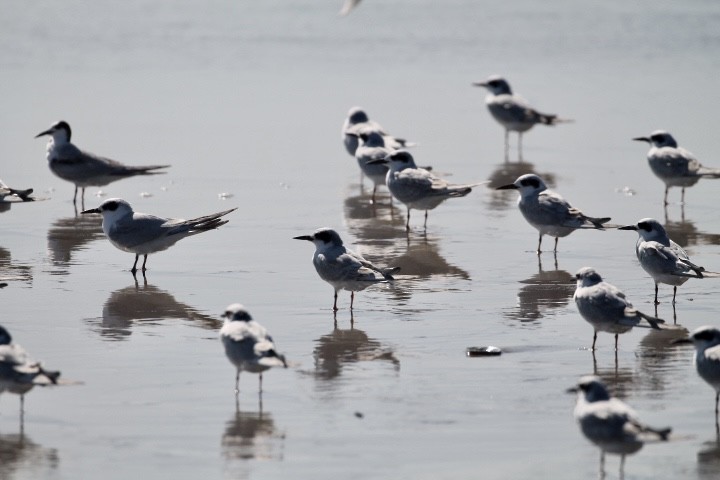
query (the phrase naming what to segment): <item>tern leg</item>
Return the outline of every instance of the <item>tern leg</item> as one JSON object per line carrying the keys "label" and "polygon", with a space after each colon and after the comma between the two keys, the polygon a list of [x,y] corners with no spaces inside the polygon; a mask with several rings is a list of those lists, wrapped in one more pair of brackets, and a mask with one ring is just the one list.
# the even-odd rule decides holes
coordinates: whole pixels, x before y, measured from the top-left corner
{"label": "tern leg", "polygon": [[602,449],[601,451],[600,462],[600,470],[599,475],[601,479],[605,477],[604,465],[605,463],[605,453]]}
{"label": "tern leg", "polygon": [[523,160],[522,149],[522,132],[518,132],[518,157],[519,161],[522,161]]}
{"label": "tern leg", "polygon": [[593,340],[593,341],[591,349],[594,353],[595,350],[595,346],[597,337],[597,331],[594,331]]}
{"label": "tern leg", "polygon": [[717,424],[719,410],[720,396],[720,392],[719,390],[716,394],[715,411],[716,418],[716,422]]}
{"label": "tern leg", "polygon": [[144,256],[144,260],[142,266],[142,272],[144,273],[146,270],[146,264],[148,256],[147,254],[145,255]]}
{"label": "tern leg", "polygon": [[235,392],[236,396],[239,395],[240,392],[239,387],[240,369],[237,369],[236,374]]}
{"label": "tern leg", "polygon": [[506,156],[508,156],[509,152],[509,131],[507,128],[505,131],[504,142],[504,144]]}
{"label": "tern leg", "polygon": [[665,189],[664,200],[664,206],[666,206],[670,203],[668,203],[668,198],[669,186],[666,185]]}
{"label": "tern leg", "polygon": [[262,388],[262,383],[263,379],[262,372],[260,372],[259,375],[259,394],[261,397],[263,389]]}
{"label": "tern leg", "polygon": [[674,286],[673,289],[673,298],[672,302],[674,306],[676,302],[676,298],[677,286]]}
{"label": "tern leg", "polygon": [[78,186],[76,184],[73,200],[73,204],[76,205],[76,202],[78,190]]}
{"label": "tern leg", "polygon": [[85,187],[82,187],[81,194],[81,207],[83,210],[85,209],[84,200],[85,191]]}
{"label": "tern leg", "polygon": [[375,197],[377,186],[378,185],[374,185],[373,188],[372,192],[371,203],[375,204]]}
{"label": "tern leg", "polygon": [[539,236],[538,246],[536,252],[538,255],[543,252],[541,250],[542,237],[542,233],[540,233]]}
{"label": "tern leg", "polygon": [[682,187],[681,192],[681,205],[684,205],[685,201],[684,199],[685,195],[685,187]]}
{"label": "tern leg", "polygon": [[618,349],[618,336],[619,336],[616,332],[615,337],[615,350],[617,353]]}
{"label": "tern leg", "polygon": [[553,251],[556,256],[557,253],[557,247],[559,238],[555,236],[554,249]]}
{"label": "tern leg", "polygon": [[139,257],[139,254],[136,254],[135,261],[133,265],[133,266],[130,271],[131,271],[133,275],[135,275],[137,271],[137,268],[136,268]]}
{"label": "tern leg", "polygon": [[333,311],[336,312],[338,311],[337,302],[338,295],[336,290],[334,294],[334,300]]}
{"label": "tern leg", "polygon": [[624,479],[624,473],[625,459],[626,455],[624,454],[621,455],[619,474],[619,479]]}
{"label": "tern leg", "polygon": [[21,430],[23,429],[24,425],[24,394],[20,394],[20,422]]}
{"label": "tern leg", "polygon": [[426,209],[424,217],[424,230],[426,230],[427,224],[428,212]]}
{"label": "tern leg", "polygon": [[409,225],[410,219],[410,208],[408,207],[407,219],[406,226],[406,231],[409,231],[410,229]]}
{"label": "tern leg", "polygon": [[656,306],[657,305],[659,304],[658,299],[658,285],[659,284],[655,283],[655,298],[654,302]]}
{"label": "tern leg", "polygon": [[353,309],[354,297],[354,291],[351,291],[351,302],[350,307],[351,311]]}

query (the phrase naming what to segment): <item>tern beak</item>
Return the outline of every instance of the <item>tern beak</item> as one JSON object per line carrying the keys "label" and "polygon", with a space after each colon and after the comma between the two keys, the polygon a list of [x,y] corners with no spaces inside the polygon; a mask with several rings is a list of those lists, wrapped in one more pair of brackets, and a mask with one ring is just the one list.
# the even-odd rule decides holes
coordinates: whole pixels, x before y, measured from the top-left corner
{"label": "tern beak", "polygon": [[651,143],[651,139],[647,137],[637,137],[632,139],[634,141],[641,141],[649,143]]}
{"label": "tern beak", "polygon": [[314,241],[314,238],[311,236],[307,235],[303,235],[301,236],[293,237],[293,239],[300,240]]}
{"label": "tern beak", "polygon": [[47,130],[42,132],[36,135],[34,138],[38,138],[42,136],[49,135],[51,135],[53,132],[52,128]]}
{"label": "tern beak", "polygon": [[488,86],[487,83],[481,82],[473,82],[472,86],[482,87],[486,87]]}
{"label": "tern beak", "polygon": [[637,231],[638,229],[639,228],[635,225],[628,225],[624,226],[618,227],[618,230],[630,230]]}
{"label": "tern beak", "polygon": [[81,214],[88,214],[95,213],[100,214],[101,212],[99,208],[92,208],[94,209],[90,209],[82,211]]}
{"label": "tern beak", "polygon": [[579,391],[578,387],[571,387],[566,390],[565,393],[577,393]]}
{"label": "tern beak", "polygon": [[496,188],[496,190],[501,190],[514,189],[518,189],[518,187],[514,184],[507,184],[509,185],[504,185]]}

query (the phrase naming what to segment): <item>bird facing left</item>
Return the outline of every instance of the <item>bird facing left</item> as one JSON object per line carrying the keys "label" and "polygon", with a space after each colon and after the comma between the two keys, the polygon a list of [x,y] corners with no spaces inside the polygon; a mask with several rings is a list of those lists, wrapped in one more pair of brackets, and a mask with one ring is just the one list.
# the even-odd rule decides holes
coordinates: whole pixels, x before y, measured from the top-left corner
{"label": "bird facing left", "polygon": [[72,130],[66,121],[58,121],[48,129],[38,134],[34,137],[50,136],[47,146],[47,159],[50,170],[61,179],[71,182],[76,186],[72,204],[76,205],[78,188],[81,188],[81,208],[84,208],[84,196],[86,187],[95,186],[105,186],[112,182],[125,178],[138,175],[151,175],[163,173],[155,171],[166,168],[170,165],[128,166],[114,160],[96,155],[79,149],[71,141]]}
{"label": "bird facing left", "polygon": [[215,229],[229,222],[220,218],[238,209],[234,208],[188,220],[160,217],[144,213],[134,212],[131,206],[127,201],[117,198],[112,198],[103,202],[99,207],[82,211],[82,214],[100,213],[103,217],[102,224],[103,231],[113,245],[121,250],[135,254],[135,261],[130,271],[135,275],[137,271],[137,263],[140,255],[144,256],[142,267],[143,275],[146,270],[147,255],[165,250],[183,238]]}

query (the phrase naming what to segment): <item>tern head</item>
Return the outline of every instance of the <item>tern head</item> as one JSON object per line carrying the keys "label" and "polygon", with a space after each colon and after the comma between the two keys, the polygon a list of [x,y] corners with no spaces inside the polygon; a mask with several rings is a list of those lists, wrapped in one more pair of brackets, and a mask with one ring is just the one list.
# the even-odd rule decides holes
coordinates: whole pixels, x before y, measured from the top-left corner
{"label": "tern head", "polygon": [[666,131],[662,130],[656,130],[648,137],[637,137],[632,140],[639,141],[643,141],[649,143],[653,146],[657,148],[668,147],[676,148],[678,146],[676,141],[671,134]]}
{"label": "tern head", "polygon": [[593,268],[589,267],[583,267],[576,273],[575,277],[577,281],[577,287],[586,287],[595,285],[602,282],[602,278]]}
{"label": "tern head", "polygon": [[35,138],[48,135],[53,137],[53,141],[57,143],[62,143],[69,142],[71,138],[71,129],[68,123],[64,121],[59,121],[54,124],[48,129],[36,135]]}
{"label": "tern head", "polygon": [[228,321],[243,321],[248,322],[252,320],[252,318],[249,313],[242,304],[238,303],[234,303],[227,306],[221,317],[226,319]]}
{"label": "tern head", "polygon": [[695,346],[698,351],[704,351],[705,349],[713,347],[720,344],[720,329],[710,326],[702,326],[693,331],[689,338],[689,339]]}
{"label": "tern head", "polygon": [[12,339],[11,335],[9,333],[4,327],[0,326],[0,345],[8,345],[11,343]]}
{"label": "tern head", "polygon": [[484,87],[488,89],[491,93],[495,95],[508,94],[512,94],[512,92],[509,83],[502,77],[498,75],[493,75],[483,82],[476,82],[472,84],[475,86]]}
{"label": "tern head", "polygon": [[588,375],[580,378],[580,379],[577,385],[567,390],[570,393],[578,393],[579,397],[581,394],[587,402],[606,401],[610,399],[610,396],[605,385],[599,377],[594,375]]}
{"label": "tern head", "polygon": [[363,109],[360,107],[355,106],[350,109],[348,113],[348,122],[350,125],[367,122],[369,121],[369,118]]}
{"label": "tern head", "polygon": [[413,157],[408,151],[404,150],[397,150],[394,151],[384,158],[384,161],[390,165],[391,169],[398,171],[408,168],[417,168]]}
{"label": "tern head", "polygon": [[650,218],[644,218],[637,222],[636,224],[619,227],[619,230],[634,230],[646,241],[657,241],[666,244],[669,238],[664,228],[657,220]]}
{"label": "tern head", "polygon": [[82,211],[82,214],[98,213],[102,215],[104,220],[112,221],[133,213],[133,210],[130,204],[125,200],[118,198],[110,198],[112,199],[105,200],[99,207]]}
{"label": "tern head", "polygon": [[299,240],[305,240],[313,242],[318,250],[323,250],[335,246],[342,246],[343,244],[342,240],[337,232],[329,228],[325,227],[317,230],[311,235],[306,235],[294,237],[292,238]]}
{"label": "tern head", "polygon": [[516,189],[520,194],[523,197],[539,193],[547,189],[547,188],[544,182],[538,175],[532,174],[526,174],[519,177],[514,183],[495,188],[498,190],[509,189]]}

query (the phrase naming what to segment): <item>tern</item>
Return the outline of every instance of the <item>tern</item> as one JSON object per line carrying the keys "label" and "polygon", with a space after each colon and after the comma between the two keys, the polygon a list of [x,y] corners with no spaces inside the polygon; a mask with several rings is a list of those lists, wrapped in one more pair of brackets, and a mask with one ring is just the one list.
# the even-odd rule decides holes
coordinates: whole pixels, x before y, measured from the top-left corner
{"label": "tern", "polygon": [[351,292],[351,300],[350,309],[353,309],[354,292],[361,291],[370,286],[377,283],[382,283],[394,280],[391,274],[399,271],[399,267],[391,268],[380,268],[365,259],[359,254],[345,247],[342,240],[337,232],[329,228],[320,228],[311,235],[304,235],[293,238],[297,240],[306,240],[314,243],[316,249],[313,255],[313,263],[319,276],[334,288],[334,300],[333,311],[338,311],[337,300],[339,290],[347,290]]}
{"label": "tern", "polygon": [[228,306],[222,316],[226,320],[220,331],[219,335],[224,347],[227,358],[236,368],[235,394],[239,394],[239,382],[241,370],[259,374],[259,394],[262,395],[262,372],[273,367],[282,367],[287,368],[285,357],[277,352],[272,338],[265,328],[253,319],[243,305],[235,303]]}
{"label": "tern", "polygon": [[46,130],[38,134],[35,138],[47,135],[51,137],[47,145],[47,158],[50,170],[57,176],[74,184],[75,188],[73,204],[76,205],[78,188],[82,188],[81,197],[81,205],[84,209],[84,196],[86,187],[95,186],[105,186],[112,182],[125,178],[138,175],[152,175],[166,172],[156,172],[170,165],[128,166],[116,161],[81,150],[71,142],[71,129],[68,123],[64,121],[59,121]]}
{"label": "tern", "polygon": [[232,212],[235,208],[188,220],[160,217],[148,214],[135,212],[127,201],[117,198],[112,198],[103,202],[99,207],[82,211],[82,214],[100,213],[103,217],[102,224],[103,231],[113,245],[121,250],[135,254],[135,260],[131,272],[135,275],[137,271],[137,263],[140,255],[144,256],[142,267],[142,272],[146,272],[147,255],[165,250],[183,238],[214,229],[226,224],[229,220],[221,220],[222,217]]}

